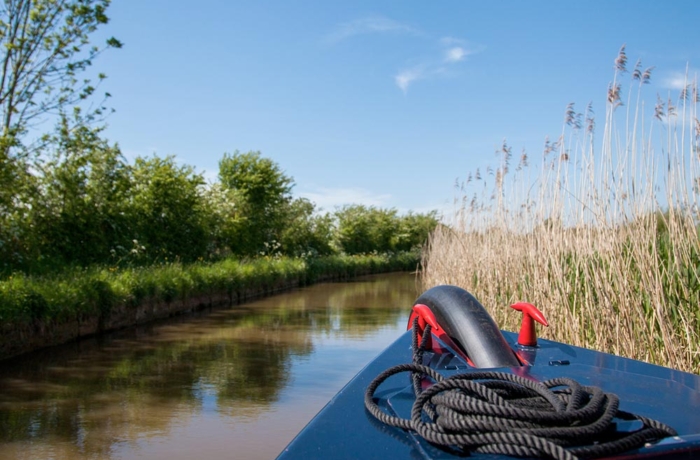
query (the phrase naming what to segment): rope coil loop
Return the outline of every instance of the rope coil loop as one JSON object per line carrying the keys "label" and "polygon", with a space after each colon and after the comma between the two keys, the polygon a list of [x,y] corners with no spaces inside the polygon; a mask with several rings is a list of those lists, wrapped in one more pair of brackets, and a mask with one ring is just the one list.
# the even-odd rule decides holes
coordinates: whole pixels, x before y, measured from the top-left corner
{"label": "rope coil loop", "polygon": [[[364,396],[365,407],[376,419],[385,424],[414,432],[433,444],[482,453],[567,460],[608,456],[642,447],[646,443],[677,435],[674,429],[660,422],[619,410],[619,398],[596,387],[582,385],[570,378],[556,378],[540,382],[503,372],[479,371],[458,374],[446,378],[430,367],[421,364],[425,345],[430,333],[428,325],[420,340],[417,319],[413,325],[413,363],[397,365],[379,374],[369,385]],[[373,395],[381,384],[391,376],[410,371],[416,397],[409,419],[389,415],[378,406]],[[626,420],[639,420],[644,426],[637,431],[621,433],[615,431],[614,417]],[[430,378],[435,383],[421,391],[421,380]]]}

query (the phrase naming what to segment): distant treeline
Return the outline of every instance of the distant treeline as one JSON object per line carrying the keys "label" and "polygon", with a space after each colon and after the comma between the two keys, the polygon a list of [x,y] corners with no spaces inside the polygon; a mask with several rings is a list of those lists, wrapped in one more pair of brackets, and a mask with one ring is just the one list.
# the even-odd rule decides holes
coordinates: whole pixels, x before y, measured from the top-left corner
{"label": "distant treeline", "polygon": [[105,265],[118,267],[177,261],[185,262],[266,255],[309,256],[410,250],[422,244],[437,223],[436,213],[398,215],[397,210],[355,205],[349,205],[331,212],[320,212],[310,200],[292,197],[293,179],[285,174],[276,163],[257,152],[225,154],[219,163],[218,181],[210,185],[192,166],[180,164],[172,157],[138,158],[132,163],[126,161],[117,145],[112,145],[99,136],[99,130],[84,128],[63,131],[52,145],[52,151],[33,162],[0,177],[4,200],[0,200],[0,273],[43,273],[67,266]]}
{"label": "distant treeline", "polygon": [[311,201],[291,196],[294,181],[274,162],[255,152],[223,155],[217,183],[209,185],[192,166],[180,164],[172,157],[149,157],[127,162],[117,146],[102,138],[102,123],[110,112],[106,102],[112,96],[107,92],[100,96],[97,88],[106,77],[101,71],[92,78],[84,73],[104,50],[123,47],[116,37],[91,41],[93,33],[110,20],[106,13],[110,0],[22,0],[0,10],[0,92],[0,277],[18,272],[43,275],[64,269],[97,265],[115,269],[161,263],[207,261],[265,255],[306,256],[401,251],[419,246],[437,222],[435,213],[399,216],[395,210],[351,205],[333,212],[321,213]]}

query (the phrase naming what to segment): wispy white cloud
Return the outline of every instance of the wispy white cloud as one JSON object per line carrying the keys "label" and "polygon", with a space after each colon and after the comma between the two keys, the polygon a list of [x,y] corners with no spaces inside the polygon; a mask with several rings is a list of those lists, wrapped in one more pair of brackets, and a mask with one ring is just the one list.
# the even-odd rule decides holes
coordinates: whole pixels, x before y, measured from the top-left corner
{"label": "wispy white cloud", "polygon": [[469,53],[465,48],[459,47],[453,47],[448,49],[445,53],[445,62],[458,62],[463,60]]}
{"label": "wispy white cloud", "polygon": [[444,37],[439,40],[442,56],[441,58],[434,58],[424,61],[422,64],[401,70],[394,77],[395,83],[405,95],[412,83],[418,80],[424,80],[450,74],[450,69],[457,64],[463,61],[469,56],[484,50],[483,46],[469,43],[468,41],[452,37]]}
{"label": "wispy white cloud", "polygon": [[423,66],[418,66],[420,67],[416,67],[400,71],[394,78],[397,85],[405,94],[412,82],[420,79],[425,78],[425,72]]}
{"label": "wispy white cloud", "polygon": [[319,207],[325,210],[331,210],[337,207],[350,204],[360,204],[370,206],[386,207],[392,197],[388,194],[377,194],[362,188],[330,188],[320,187],[311,191],[307,191],[298,193],[300,197],[306,198],[315,203]]}
{"label": "wispy white cloud", "polygon": [[680,90],[684,88],[686,84],[686,77],[684,73],[680,72],[674,72],[668,75],[662,80],[662,84],[665,88],[672,89]]}
{"label": "wispy white cloud", "polygon": [[423,35],[420,31],[406,24],[381,16],[371,16],[344,23],[339,25],[333,32],[326,36],[324,41],[328,44],[334,44],[352,37],[360,35],[380,33],[406,34],[413,35]]}
{"label": "wispy white cloud", "polygon": [[468,56],[484,51],[485,47],[482,45],[476,44],[466,40],[453,37],[442,37],[439,42],[445,50],[445,62],[457,62],[461,61]]}
{"label": "wispy white cloud", "polygon": [[467,44],[467,41],[465,40],[453,37],[445,36],[447,37],[444,37],[440,38],[440,42],[442,45],[447,47],[457,45],[463,46]]}
{"label": "wispy white cloud", "polygon": [[382,16],[369,16],[340,24],[329,34],[323,40],[328,45],[333,45],[356,36],[372,34],[390,34],[419,36],[437,43],[437,48],[441,56],[436,56],[418,61],[414,61],[414,65],[402,68],[393,77],[396,85],[405,95],[408,91],[409,87],[418,80],[424,80],[437,77],[441,75],[448,75],[450,67],[466,60],[468,56],[483,51],[484,47],[459,38],[447,36],[438,39],[429,37],[424,33],[410,25]]}
{"label": "wispy white cloud", "polygon": [[700,71],[694,69],[690,69],[687,71],[681,71],[671,72],[662,78],[661,83],[664,88],[675,90],[683,90],[688,85],[697,80]]}

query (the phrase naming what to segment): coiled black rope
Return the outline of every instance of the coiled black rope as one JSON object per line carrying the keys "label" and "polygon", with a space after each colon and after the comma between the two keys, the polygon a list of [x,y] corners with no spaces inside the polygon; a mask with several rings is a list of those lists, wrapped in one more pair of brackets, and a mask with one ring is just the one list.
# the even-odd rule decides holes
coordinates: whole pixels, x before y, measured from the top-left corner
{"label": "coiled black rope", "polygon": [[[414,362],[395,366],[381,373],[369,385],[365,394],[365,405],[369,412],[382,423],[414,432],[433,444],[482,453],[501,454],[513,456],[574,460],[580,458],[594,458],[613,455],[643,446],[647,443],[678,434],[674,429],[660,422],[619,410],[619,399],[615,394],[603,392],[600,388],[582,385],[570,378],[557,378],[539,382],[504,372],[478,371],[459,374],[446,378],[431,368],[421,364],[424,348],[430,333],[430,326],[426,327],[419,343],[417,321],[415,321],[413,342]],[[393,416],[383,411],[374,400],[374,393],[388,377],[410,371],[416,397],[409,420]],[[639,420],[643,426],[638,431],[621,433],[616,432],[613,418],[625,420]],[[436,383],[421,391],[420,382],[426,377]]]}

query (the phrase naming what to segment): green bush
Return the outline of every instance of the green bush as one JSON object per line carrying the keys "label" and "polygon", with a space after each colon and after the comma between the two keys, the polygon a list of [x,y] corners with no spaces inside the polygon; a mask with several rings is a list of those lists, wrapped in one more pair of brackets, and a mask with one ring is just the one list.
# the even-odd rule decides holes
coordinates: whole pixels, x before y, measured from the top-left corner
{"label": "green bush", "polygon": [[337,244],[342,251],[348,254],[359,254],[375,252],[408,251],[421,247],[438,224],[436,211],[425,214],[418,214],[410,213],[404,216],[399,216],[396,210],[356,205],[349,205],[336,212],[337,228],[335,237]]}

